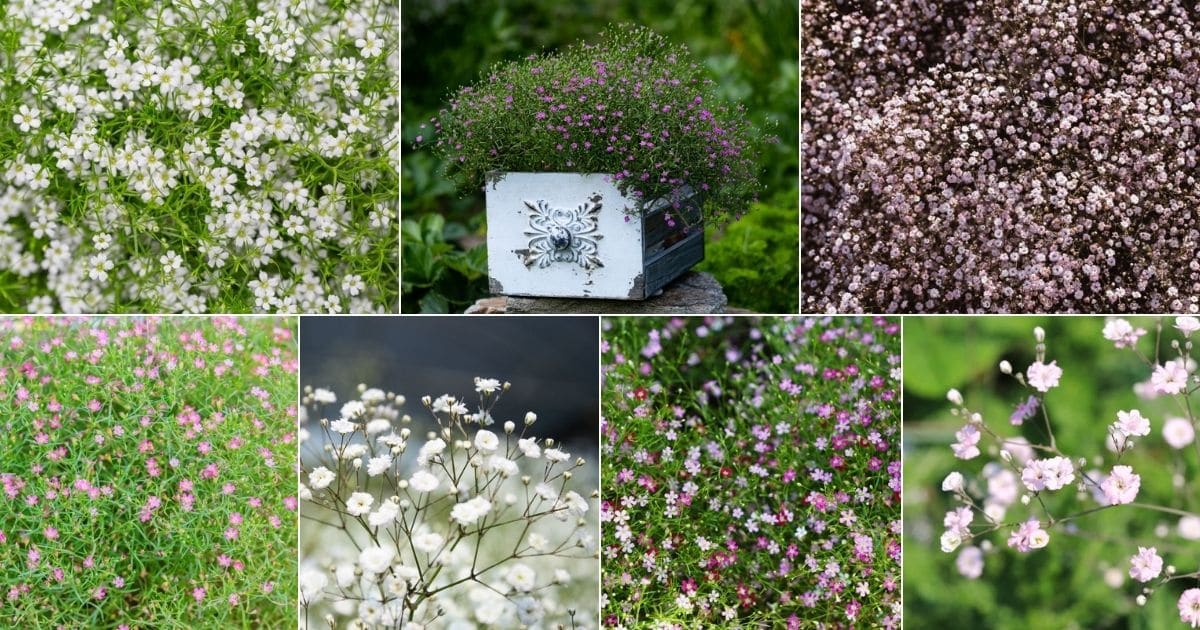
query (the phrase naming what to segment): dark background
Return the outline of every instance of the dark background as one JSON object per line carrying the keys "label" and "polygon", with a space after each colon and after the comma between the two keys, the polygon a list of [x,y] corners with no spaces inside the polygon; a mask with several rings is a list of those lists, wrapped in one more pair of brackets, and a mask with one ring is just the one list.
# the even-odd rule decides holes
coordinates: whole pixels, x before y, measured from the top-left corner
{"label": "dark background", "polygon": [[402,409],[418,421],[429,416],[419,400],[424,395],[450,394],[464,400],[474,412],[479,401],[472,382],[475,376],[512,382],[512,387],[493,410],[497,433],[506,419],[521,424],[527,410],[539,415],[533,434],[567,441],[592,452],[596,451],[599,411],[599,323],[596,317],[461,317],[356,317],[304,317],[301,321],[301,385],[328,388],[338,394],[339,404],[355,397],[359,383],[404,395],[408,402]]}

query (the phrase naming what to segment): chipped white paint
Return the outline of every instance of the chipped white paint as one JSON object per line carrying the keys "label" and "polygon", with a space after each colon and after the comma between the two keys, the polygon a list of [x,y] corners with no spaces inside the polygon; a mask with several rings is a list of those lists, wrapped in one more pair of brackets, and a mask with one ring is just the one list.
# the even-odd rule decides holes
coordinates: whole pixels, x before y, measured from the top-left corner
{"label": "chipped white paint", "polygon": [[636,206],[600,174],[548,173],[507,173],[486,185],[488,266],[493,292],[509,295],[626,299],[639,298],[643,269],[643,221],[628,213]]}

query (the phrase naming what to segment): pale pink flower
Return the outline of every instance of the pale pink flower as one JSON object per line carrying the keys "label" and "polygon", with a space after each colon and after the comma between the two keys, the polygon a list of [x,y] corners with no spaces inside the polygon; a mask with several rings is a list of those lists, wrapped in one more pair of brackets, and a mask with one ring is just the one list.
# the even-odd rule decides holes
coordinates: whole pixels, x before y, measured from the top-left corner
{"label": "pale pink flower", "polygon": [[1138,546],[1138,553],[1130,558],[1131,566],[1129,572],[1130,576],[1134,579],[1141,582],[1147,582],[1159,576],[1163,567],[1163,559],[1157,555],[1155,547],[1146,548]]}
{"label": "pale pink flower", "polygon": [[1037,549],[1045,547],[1048,543],[1049,539],[1049,534],[1040,527],[1039,521],[1035,518],[1032,518],[1019,526],[1010,536],[1008,543],[1009,546],[1016,549],[1021,552],[1027,552],[1033,549]]}
{"label": "pale pink flower", "polygon": [[1052,361],[1048,364],[1039,361],[1032,364],[1027,370],[1026,374],[1029,385],[1039,391],[1044,393],[1057,386],[1063,373],[1062,369],[1056,365],[1056,361]]}
{"label": "pale pink flower", "polygon": [[1149,434],[1151,430],[1150,422],[1142,416],[1139,410],[1135,409],[1130,411],[1118,411],[1118,421],[1111,426],[1117,433],[1126,438],[1136,436],[1145,436]]}
{"label": "pale pink flower", "polygon": [[952,531],[965,538],[970,536],[969,526],[973,519],[974,513],[969,507],[963,506],[946,513],[944,520],[944,525],[948,531]]}
{"label": "pale pink flower", "polygon": [[1174,417],[1166,420],[1162,431],[1164,439],[1168,445],[1175,449],[1181,449],[1192,443],[1195,438],[1195,430],[1191,422],[1184,418]]}
{"label": "pale pink flower", "polygon": [[1106,339],[1113,342],[1116,348],[1122,348],[1128,346],[1134,346],[1139,338],[1147,333],[1146,329],[1139,328],[1134,328],[1127,320],[1121,319],[1114,319],[1107,322],[1103,330],[1103,334]]}
{"label": "pale pink flower", "polygon": [[981,432],[972,424],[967,424],[960,430],[955,435],[957,442],[951,445],[953,451],[956,457],[961,459],[968,460],[978,456],[980,452],[977,445],[981,437]]}
{"label": "pale pink flower", "polygon": [[1191,588],[1185,590],[1178,601],[1178,607],[1181,620],[1194,628],[1200,627],[1200,588]]}
{"label": "pale pink flower", "polygon": [[1188,375],[1185,366],[1179,361],[1169,361],[1165,364],[1157,366],[1151,377],[1151,385],[1158,394],[1175,395],[1187,390]]}
{"label": "pale pink flower", "polygon": [[1140,488],[1140,476],[1132,472],[1131,466],[1121,465],[1113,466],[1112,472],[1100,486],[1110,505],[1128,504],[1135,500]]}

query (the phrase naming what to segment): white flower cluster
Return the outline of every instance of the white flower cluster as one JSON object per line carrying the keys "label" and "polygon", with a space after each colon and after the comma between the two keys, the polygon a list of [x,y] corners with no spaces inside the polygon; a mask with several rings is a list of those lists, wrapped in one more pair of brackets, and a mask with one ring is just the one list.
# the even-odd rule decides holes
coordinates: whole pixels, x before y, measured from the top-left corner
{"label": "white flower cluster", "polygon": [[16,0],[7,6],[0,30],[17,48],[11,55],[12,80],[0,79],[6,95],[0,116],[14,124],[0,140],[0,272],[23,277],[26,292],[0,299],[5,310],[100,312],[118,309],[152,311],[370,312],[396,309],[397,294],[398,110],[397,5],[363,0],[266,0],[256,3],[216,0],[152,3],[141,13],[111,0]]}
{"label": "white flower cluster", "polygon": [[556,626],[595,627],[595,608],[598,597],[598,523],[593,501],[568,486],[598,481],[598,471],[563,450],[555,441],[527,435],[537,416],[529,412],[519,430],[516,421],[502,422],[503,432],[487,430],[493,408],[510,384],[477,378],[478,407],[474,410],[453,395],[422,399],[437,425],[422,441],[414,439],[413,418],[400,412],[405,397],[361,386],[359,398],[343,405],[332,422],[320,412],[337,404],[337,397],[327,389],[306,389],[304,410],[300,440],[312,456],[303,459],[307,482],[301,485],[302,540],[301,601],[306,616],[333,626],[414,628]]}

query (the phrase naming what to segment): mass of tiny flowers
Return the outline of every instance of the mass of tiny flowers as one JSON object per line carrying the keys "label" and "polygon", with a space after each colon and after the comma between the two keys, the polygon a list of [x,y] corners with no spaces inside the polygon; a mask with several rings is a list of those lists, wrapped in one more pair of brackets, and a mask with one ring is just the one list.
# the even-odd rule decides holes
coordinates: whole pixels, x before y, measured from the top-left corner
{"label": "mass of tiny flowers", "polygon": [[[1109,510],[1145,510],[1155,512],[1167,522],[1151,531],[1111,532],[1132,535],[1132,539],[1112,538],[1109,557],[1098,559],[1108,566],[1124,567],[1133,587],[1130,596],[1139,607],[1152,597],[1178,597],[1179,620],[1193,628],[1200,626],[1200,565],[1196,564],[1200,547],[1200,513],[1194,500],[1200,478],[1200,442],[1195,438],[1200,420],[1197,394],[1200,390],[1193,341],[1200,329],[1200,320],[1192,316],[1174,317],[1172,326],[1157,325],[1152,348],[1139,342],[1149,331],[1124,319],[1110,319],[1095,331],[1120,351],[1127,353],[1144,380],[1131,386],[1146,406],[1142,409],[1115,410],[1110,417],[1095,422],[1096,452],[1067,452],[1057,441],[1049,407],[1055,390],[1070,378],[1089,378],[1084,367],[1065,371],[1056,360],[1047,360],[1047,336],[1041,327],[1034,330],[1036,360],[1022,372],[1005,359],[998,367],[1029,394],[1009,418],[988,418],[968,406],[962,393],[953,389],[946,394],[954,415],[965,422],[950,446],[954,456],[966,466],[985,455],[988,461],[975,474],[952,470],[940,485],[957,505],[945,514],[940,542],[942,551],[956,555],[955,567],[964,578],[977,579],[984,575],[986,558],[1003,552],[1004,546],[1019,554],[1044,553],[1053,548],[1055,537],[1083,535],[1082,524]],[[1173,488],[1144,488],[1141,476],[1149,467],[1168,468]],[[1160,441],[1172,452],[1169,462],[1154,456],[1142,458],[1138,451]],[[1115,588],[1123,587],[1124,576],[1108,572],[1103,579]],[[1030,424],[1039,440],[1011,434]],[[1097,579],[1104,571],[1096,566]]]}
{"label": "mass of tiny flowers", "polygon": [[402,412],[406,397],[361,385],[356,398],[338,406],[337,394],[325,388],[305,388],[301,430],[303,481],[301,485],[300,627],[424,629],[449,628],[596,628],[599,568],[596,469],[551,438],[539,438],[532,432],[538,416],[531,410],[518,420],[501,420],[497,404],[511,385],[493,378],[475,378],[475,407],[457,395],[425,396],[421,402],[430,420],[426,424]]}
{"label": "mass of tiny flowers", "polygon": [[1200,124],[1200,14],[1184,0],[1016,0],[1001,2],[963,2],[802,0],[803,292],[806,312],[969,312],[1194,313],[1200,310],[1200,259],[1195,254],[1200,228],[1196,138]]}
{"label": "mass of tiny flowers", "polygon": [[[489,70],[478,84],[460,89],[415,140],[429,144],[446,162],[448,171],[478,190],[494,172],[542,171],[608,174],[625,196],[645,201],[669,199],[677,210],[688,191],[700,193],[705,200],[703,217],[716,224],[739,217],[760,192],[755,147],[762,140],[760,132],[751,127],[742,106],[726,104],[717,97],[715,84],[687,50],[644,26],[612,25],[593,43],[581,42],[554,53],[499,65]],[[690,219],[681,213],[667,222],[683,226]]]}
{"label": "mass of tiny flowers", "polygon": [[884,318],[617,318],[604,320],[604,368],[602,438],[602,624],[612,628],[741,628],[900,627],[901,529],[899,423],[899,323]]}
{"label": "mass of tiny flowers", "polygon": [[0,540],[0,628],[113,628],[123,630],[160,628],[281,627],[294,618],[296,582],[296,374],[298,367],[294,320],[267,318],[126,318],[0,317]]}
{"label": "mass of tiny flowers", "polygon": [[0,11],[0,35],[6,43],[0,77],[0,257],[0,311],[41,313],[168,312],[371,312],[398,308],[398,55],[395,4],[362,0],[165,1],[147,0],[13,0]]}

